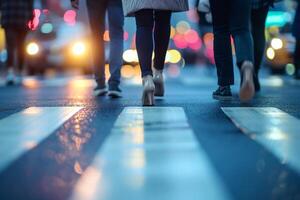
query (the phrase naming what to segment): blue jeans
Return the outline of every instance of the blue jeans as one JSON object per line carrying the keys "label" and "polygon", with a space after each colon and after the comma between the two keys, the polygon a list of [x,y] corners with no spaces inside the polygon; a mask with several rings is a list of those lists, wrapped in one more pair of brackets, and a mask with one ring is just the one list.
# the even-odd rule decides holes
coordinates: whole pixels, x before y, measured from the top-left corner
{"label": "blue jeans", "polygon": [[231,35],[234,42],[236,52],[237,64],[240,68],[244,61],[249,61],[253,62],[254,60],[253,40],[251,34],[250,27],[251,5],[251,0],[210,0],[213,18],[214,44],[214,51],[218,77],[218,84],[221,86],[228,86],[234,84],[234,76],[232,55],[231,40]]}
{"label": "blue jeans", "polygon": [[123,30],[124,22],[124,18],[122,4],[122,0],[105,0],[101,1],[97,0],[87,0],[87,5],[92,35],[93,52],[93,56],[95,77],[96,81],[99,86],[105,86],[105,44],[103,39],[103,35],[105,30],[105,18],[106,12],[108,15],[108,19],[110,38],[110,51],[109,58],[110,72],[111,76],[109,80],[109,86],[118,86],[120,83],[120,70],[123,62],[122,57],[124,46],[123,42],[124,28]]}

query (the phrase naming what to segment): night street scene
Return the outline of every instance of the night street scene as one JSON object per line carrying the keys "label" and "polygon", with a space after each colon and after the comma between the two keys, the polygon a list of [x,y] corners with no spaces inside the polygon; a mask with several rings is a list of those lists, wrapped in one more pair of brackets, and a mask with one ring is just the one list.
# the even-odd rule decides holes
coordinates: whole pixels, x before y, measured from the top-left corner
{"label": "night street scene", "polygon": [[0,0],[0,200],[300,200],[300,0]]}

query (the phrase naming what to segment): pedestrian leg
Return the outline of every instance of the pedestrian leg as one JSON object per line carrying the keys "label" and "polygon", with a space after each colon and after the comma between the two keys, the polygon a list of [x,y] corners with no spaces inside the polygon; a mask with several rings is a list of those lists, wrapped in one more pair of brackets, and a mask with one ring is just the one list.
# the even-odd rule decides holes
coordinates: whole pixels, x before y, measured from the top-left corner
{"label": "pedestrian leg", "polygon": [[230,6],[230,31],[233,37],[236,51],[237,64],[241,71],[241,78],[242,82],[239,96],[242,101],[248,101],[252,99],[255,93],[255,89],[253,77],[254,75],[254,58],[253,41],[252,36],[250,30],[251,4],[251,0],[242,0],[244,1],[236,0],[232,0]]}
{"label": "pedestrian leg", "polygon": [[254,68],[255,72],[254,79],[255,88],[256,92],[260,91],[259,74],[259,70],[261,66],[262,60],[265,50],[265,45],[266,41],[265,34],[265,24],[267,15],[269,8],[270,7],[266,6],[258,9],[252,9],[251,16],[251,26],[252,34],[254,45]]}
{"label": "pedestrian leg", "polygon": [[99,94],[94,94],[97,95],[103,95],[105,92],[105,49],[103,36],[105,29],[105,15],[107,6],[107,2],[105,1],[98,2],[97,0],[89,0],[88,2],[87,0],[87,5],[91,30],[92,38],[91,36],[92,51],[94,70],[95,79],[97,83],[97,87],[100,91],[101,90]]}
{"label": "pedestrian leg", "polygon": [[217,70],[218,80],[218,84],[219,86],[217,90],[213,92],[213,98],[217,100],[232,100],[232,95],[230,86],[234,84],[234,76],[232,56],[231,38],[230,31],[229,20],[229,16],[230,0],[210,0],[212,13],[213,17],[214,47],[214,53]]}
{"label": "pedestrian leg", "polygon": [[171,23],[171,12],[169,11],[155,11],[155,18],[154,39],[155,48],[154,52],[155,56],[154,60],[153,73],[153,77],[155,85],[155,96],[164,96],[164,84],[163,71],[165,63],[166,54],[168,49],[170,37]]}
{"label": "pedestrian leg", "polygon": [[6,68],[6,85],[13,85],[15,82],[15,77],[14,73],[15,63],[14,64],[16,50],[17,44],[16,45],[17,32],[14,28],[8,27],[7,27],[3,30],[5,30],[6,44],[7,55]]}
{"label": "pedestrian leg", "polygon": [[120,0],[111,0],[108,4],[108,20],[109,24],[110,42],[110,52],[109,56],[110,72],[111,75],[108,84],[109,82],[109,92],[111,92],[111,94],[115,94],[118,96],[120,96],[116,94],[120,94],[121,90],[119,89],[120,79],[121,78],[120,71],[123,63],[123,59],[122,58],[124,46],[123,41],[124,29],[123,31],[124,21],[124,17],[122,5],[122,1]]}
{"label": "pedestrian leg", "polygon": [[165,62],[166,53],[168,49],[170,37],[171,23],[171,12],[169,11],[155,11],[155,22],[154,35],[155,51],[154,68],[158,70],[163,70]]}
{"label": "pedestrian leg", "polygon": [[137,24],[136,43],[138,53],[139,61],[141,68],[143,80],[143,84],[144,88],[142,96],[142,102],[143,106],[154,106],[154,95],[155,87],[153,79],[153,75],[151,67],[152,65],[153,41],[153,37],[154,15],[154,11],[150,9],[144,9],[146,10],[141,10],[135,13],[136,23]]}
{"label": "pedestrian leg", "polygon": [[27,34],[28,31],[25,29],[23,30],[19,30],[18,33],[18,37],[16,38],[17,46],[16,48],[17,52],[17,67],[16,71],[19,84],[20,83],[22,82],[22,74],[24,69],[25,53],[25,41]]}
{"label": "pedestrian leg", "polygon": [[136,45],[138,53],[139,60],[142,72],[142,77],[149,75],[153,76],[152,75],[152,68],[151,70],[152,63],[153,43],[153,38],[154,16],[154,11],[150,9],[146,9],[148,10],[141,10],[135,13],[137,27],[136,40]]}
{"label": "pedestrian leg", "polygon": [[217,70],[218,78],[218,86],[229,86],[234,84],[234,75],[232,57],[232,51],[230,35],[229,16],[229,6],[230,0],[211,0],[211,6],[213,18],[214,46],[214,52]]}

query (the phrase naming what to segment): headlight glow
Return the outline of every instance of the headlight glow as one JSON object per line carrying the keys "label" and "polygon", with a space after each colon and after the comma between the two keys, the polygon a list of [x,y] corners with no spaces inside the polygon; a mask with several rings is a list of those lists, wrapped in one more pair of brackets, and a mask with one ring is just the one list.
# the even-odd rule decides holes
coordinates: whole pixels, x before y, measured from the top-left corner
{"label": "headlight glow", "polygon": [[40,49],[39,50],[39,45],[37,43],[33,42],[32,42],[28,44],[26,50],[28,55],[34,56],[34,55],[38,54]]}
{"label": "headlight glow", "polygon": [[270,47],[269,49],[268,47],[266,54],[267,54],[267,58],[271,60],[273,60],[275,57],[275,53],[274,49]]}
{"label": "headlight glow", "polygon": [[86,45],[82,42],[78,42],[74,43],[71,50],[73,55],[78,56],[79,56],[83,55],[86,51]]}
{"label": "headlight glow", "polygon": [[271,41],[271,45],[273,49],[278,50],[282,48],[283,48],[283,41],[279,38],[273,38]]}

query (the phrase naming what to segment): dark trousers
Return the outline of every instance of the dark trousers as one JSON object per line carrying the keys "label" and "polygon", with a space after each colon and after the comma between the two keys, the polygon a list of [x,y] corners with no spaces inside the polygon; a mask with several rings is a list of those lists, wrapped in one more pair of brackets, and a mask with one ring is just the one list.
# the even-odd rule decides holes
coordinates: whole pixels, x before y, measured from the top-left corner
{"label": "dark trousers", "polygon": [[109,80],[109,85],[120,85],[120,70],[123,62],[122,58],[123,50],[123,38],[124,32],[123,28],[124,24],[124,18],[122,4],[122,0],[87,0],[87,5],[89,16],[90,25],[92,34],[93,54],[94,67],[95,75],[96,82],[101,86],[105,85],[105,46],[103,36],[105,29],[105,20],[106,12],[108,15],[108,19],[110,38],[110,49],[109,58],[110,72],[111,76]]}
{"label": "dark trousers", "polygon": [[[25,50],[25,41],[27,33],[28,32],[26,28],[8,27],[4,27],[6,39],[7,58],[7,62],[6,64],[7,68],[14,67],[20,72],[22,71],[24,66]],[[15,61],[16,59],[17,63],[15,65]]]}
{"label": "dark trousers", "polygon": [[294,62],[296,70],[296,71],[299,75],[300,71],[300,38],[297,38],[296,41],[296,46],[294,56]]}
{"label": "dark trousers", "polygon": [[238,66],[240,67],[244,61],[253,61],[253,43],[250,28],[251,0],[210,0],[213,18],[214,40],[214,51],[218,77],[218,84],[221,86],[228,86],[234,84],[234,74],[232,57],[231,36],[232,36],[234,42],[237,61]]}
{"label": "dark trousers", "polygon": [[258,76],[259,71],[262,61],[265,50],[266,39],[265,36],[265,24],[267,16],[269,10],[269,6],[267,6],[257,9],[253,9],[251,13],[251,25],[252,35],[254,43],[254,60],[255,74]]}
{"label": "dark trousers", "polygon": [[[154,50],[155,57],[154,60],[154,68],[159,70],[163,70],[165,62],[166,53],[168,48],[170,36],[170,31],[171,11],[160,11],[148,9],[144,9],[146,10],[141,10],[135,13],[136,23],[137,27],[136,40],[136,45],[138,53],[139,60],[142,72],[142,77],[149,75],[152,75],[152,60],[153,48]],[[153,27],[154,29],[154,35],[153,32]]]}

